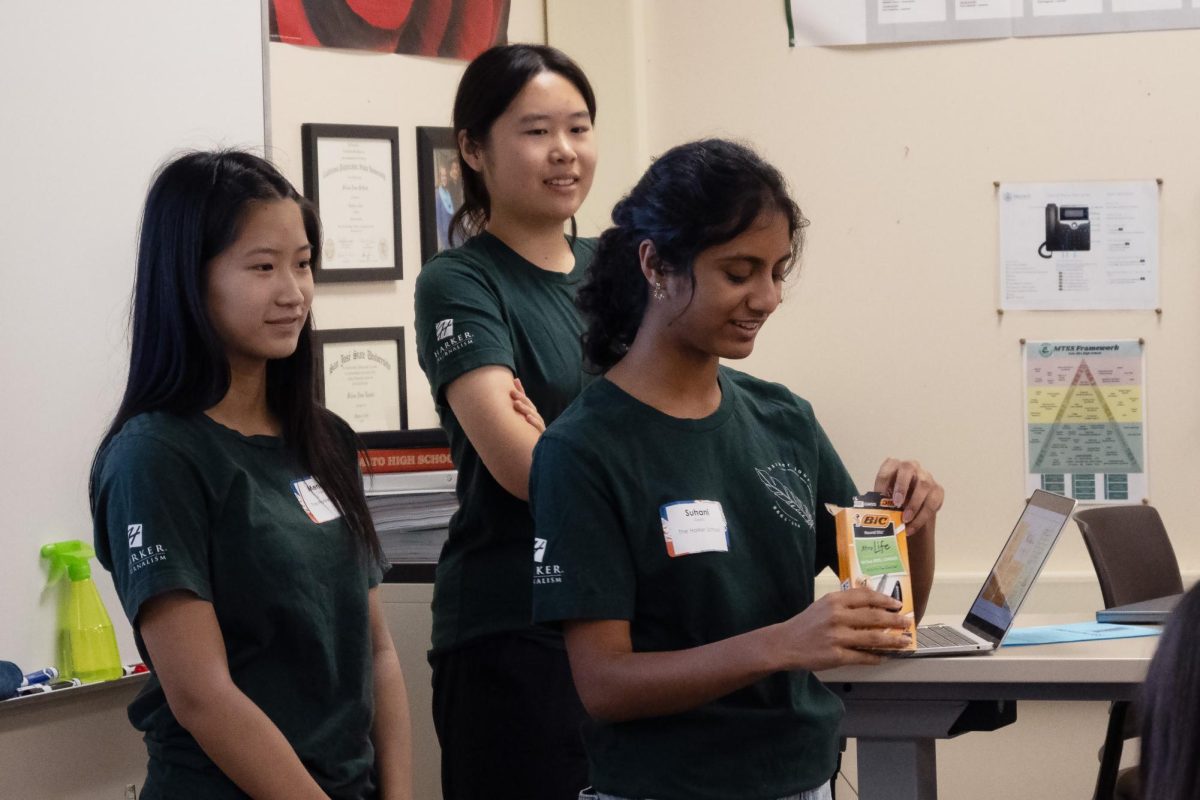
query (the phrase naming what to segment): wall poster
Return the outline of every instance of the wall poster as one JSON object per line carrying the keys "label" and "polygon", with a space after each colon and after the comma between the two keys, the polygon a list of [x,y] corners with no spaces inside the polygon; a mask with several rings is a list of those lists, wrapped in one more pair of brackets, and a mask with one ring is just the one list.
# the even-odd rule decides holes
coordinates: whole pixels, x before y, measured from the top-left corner
{"label": "wall poster", "polygon": [[1145,437],[1144,345],[1136,340],[1103,341],[1028,341],[1024,345],[1026,492],[1042,489],[1071,497],[1082,503],[1137,503],[1148,498]]}

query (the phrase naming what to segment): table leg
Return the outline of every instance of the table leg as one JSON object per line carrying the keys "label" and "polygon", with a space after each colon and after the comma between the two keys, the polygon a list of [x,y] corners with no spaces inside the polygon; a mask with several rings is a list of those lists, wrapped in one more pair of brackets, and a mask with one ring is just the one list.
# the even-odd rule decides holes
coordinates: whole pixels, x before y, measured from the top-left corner
{"label": "table leg", "polygon": [[872,739],[858,737],[857,742],[857,757],[860,800],[936,800],[937,793],[935,740],[928,738],[906,739]]}

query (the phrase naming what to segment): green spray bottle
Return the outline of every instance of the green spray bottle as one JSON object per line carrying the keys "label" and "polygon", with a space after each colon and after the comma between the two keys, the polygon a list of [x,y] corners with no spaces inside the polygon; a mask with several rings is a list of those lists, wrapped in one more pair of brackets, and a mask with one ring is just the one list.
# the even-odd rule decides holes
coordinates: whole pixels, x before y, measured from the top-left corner
{"label": "green spray bottle", "polygon": [[90,560],[96,554],[91,547],[77,539],[44,545],[40,555],[50,561],[50,584],[60,580],[65,574],[68,579],[60,591],[58,615],[58,666],[62,679],[76,678],[85,683],[116,679],[124,674],[112,623],[91,577]]}

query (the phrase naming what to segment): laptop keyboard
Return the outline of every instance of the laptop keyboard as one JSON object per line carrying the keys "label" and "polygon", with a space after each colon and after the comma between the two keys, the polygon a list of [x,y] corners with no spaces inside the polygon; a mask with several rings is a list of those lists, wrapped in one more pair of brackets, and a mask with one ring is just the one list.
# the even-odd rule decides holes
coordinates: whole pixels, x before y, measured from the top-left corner
{"label": "laptop keyboard", "polygon": [[946,625],[930,625],[917,627],[917,650],[935,647],[972,646],[977,646],[979,642],[966,636],[954,628]]}

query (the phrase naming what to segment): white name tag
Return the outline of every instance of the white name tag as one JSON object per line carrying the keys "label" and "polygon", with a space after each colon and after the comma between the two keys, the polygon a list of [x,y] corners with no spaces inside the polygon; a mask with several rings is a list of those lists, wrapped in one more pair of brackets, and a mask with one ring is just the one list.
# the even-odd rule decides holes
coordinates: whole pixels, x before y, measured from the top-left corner
{"label": "white name tag", "polygon": [[319,524],[337,519],[342,515],[326,494],[315,478],[309,478],[292,482],[292,489],[301,507],[313,522]]}
{"label": "white name tag", "polygon": [[723,510],[719,502],[706,500],[668,502],[659,508],[668,556],[673,557],[704,552],[727,552],[729,548],[728,528]]}

